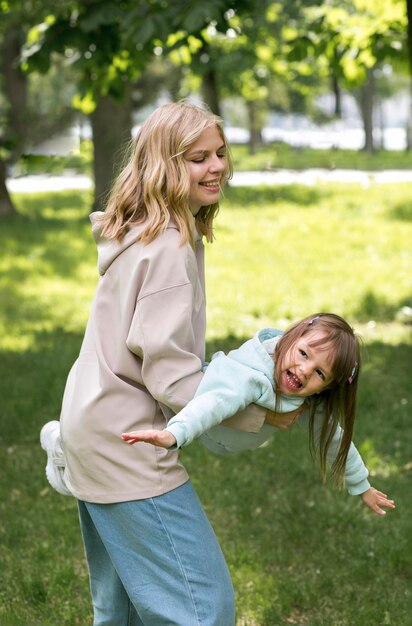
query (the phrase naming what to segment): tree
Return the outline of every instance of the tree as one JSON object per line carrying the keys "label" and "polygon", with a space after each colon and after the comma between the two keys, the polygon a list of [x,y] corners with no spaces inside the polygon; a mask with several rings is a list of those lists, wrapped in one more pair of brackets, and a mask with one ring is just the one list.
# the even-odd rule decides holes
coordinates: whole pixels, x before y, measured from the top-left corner
{"label": "tree", "polygon": [[388,0],[383,3],[378,3],[373,0],[332,0],[323,4],[307,4],[302,11],[302,19],[289,35],[289,59],[298,57],[312,60],[315,71],[327,71],[353,91],[357,87],[365,134],[365,149],[370,152],[374,150],[373,132],[374,71],[385,62],[392,63],[404,56],[405,44],[406,18],[403,0]]}
{"label": "tree", "polygon": [[[28,71],[48,71],[52,54],[57,53],[70,58],[80,75],[77,105],[91,116],[96,160],[94,171],[96,191],[95,206],[100,207],[110,185],[114,170],[114,158],[121,148],[124,138],[130,134],[130,105],[128,100],[132,84],[139,79],[157,51],[162,49],[171,35],[175,36],[175,48],[184,45],[189,38],[197,39],[212,22],[216,29],[224,30],[227,26],[227,10],[236,4],[235,0],[210,0],[203,4],[173,0],[162,3],[154,0],[59,0],[54,7],[54,14],[49,16],[33,32],[25,52],[25,66]],[[108,116],[117,120],[116,124],[108,124]]]}
{"label": "tree", "polygon": [[412,149],[412,0],[406,0],[407,26],[407,40],[408,62],[410,78],[410,106],[409,119],[407,129],[407,148],[408,150]]}
{"label": "tree", "polygon": [[236,11],[227,11],[228,27],[225,33],[219,32],[212,25],[204,32],[203,41],[199,43],[199,37],[194,41],[188,40],[186,46],[170,51],[170,55],[174,63],[188,67],[201,82],[203,96],[214,111],[219,112],[219,97],[239,98],[244,103],[249,131],[249,148],[251,153],[255,153],[262,140],[262,129],[269,109],[287,111],[294,107],[300,110],[310,102],[319,82],[308,62],[302,59],[287,59],[289,51],[282,40],[282,34],[292,22],[299,20],[300,2],[282,4],[274,3],[270,0],[262,0],[259,4],[251,2],[236,6]]}
{"label": "tree", "polygon": [[[40,84],[22,70],[20,62],[21,50],[32,25],[46,12],[46,0],[14,0],[13,5],[3,1],[0,5],[1,16],[0,25],[0,91],[2,96],[0,106],[0,213],[4,215],[16,211],[7,189],[6,180],[8,168],[17,161],[23,152],[27,151],[28,147],[51,136],[61,125],[67,123],[74,116],[64,95],[68,76],[60,69],[52,74],[48,82]],[[43,93],[40,102],[36,99],[36,88]]]}
{"label": "tree", "polygon": [[21,28],[13,21],[3,20],[0,35],[0,73],[1,85],[4,95],[5,109],[2,116],[2,132],[0,138],[0,215],[16,212],[6,185],[7,165],[18,157],[26,139],[27,129],[26,117],[27,101],[27,81],[18,64],[20,49],[24,41]]}
{"label": "tree", "polygon": [[257,53],[260,37],[266,38],[267,30],[263,35],[263,26],[267,26],[266,13],[268,1],[264,0],[258,7],[252,2],[237,3],[236,10],[230,10],[226,12],[227,23],[225,32],[219,32],[213,23],[197,38],[188,38],[184,45],[175,46],[175,37],[170,37],[166,50],[175,64],[190,67],[190,71],[200,80],[200,87],[203,98],[214,112],[221,116],[221,96],[240,96],[246,105],[250,135],[249,147],[251,152],[255,152],[261,140],[261,132],[270,92],[270,73],[266,64]]}

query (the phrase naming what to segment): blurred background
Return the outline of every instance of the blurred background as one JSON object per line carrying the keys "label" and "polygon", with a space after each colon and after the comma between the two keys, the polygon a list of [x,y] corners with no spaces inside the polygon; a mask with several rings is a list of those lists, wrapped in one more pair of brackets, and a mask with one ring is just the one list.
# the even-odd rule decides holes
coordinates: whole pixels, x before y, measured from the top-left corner
{"label": "blurred background", "polygon": [[235,176],[225,190],[215,229],[216,242],[207,247],[207,358],[216,350],[231,350],[266,325],[286,329],[293,321],[319,311],[332,311],[347,318],[361,336],[364,345],[355,441],[370,471],[371,483],[395,499],[397,508],[382,519],[363,507],[359,500],[320,482],[318,469],[308,453],[308,434],[297,426],[275,435],[265,448],[228,457],[216,457],[194,442],[181,455],[219,538],[233,578],[237,602],[237,626],[412,626],[412,382],[412,0],[188,0],[0,0],[0,626],[85,626],[93,621],[75,500],[55,494],[45,479],[45,455],[38,442],[42,424],[58,417],[67,374],[78,353],[97,280],[95,247],[90,232],[89,211],[104,207],[107,192],[122,163],[124,148],[147,115],[159,104],[184,98],[205,103],[222,118],[233,150]]}

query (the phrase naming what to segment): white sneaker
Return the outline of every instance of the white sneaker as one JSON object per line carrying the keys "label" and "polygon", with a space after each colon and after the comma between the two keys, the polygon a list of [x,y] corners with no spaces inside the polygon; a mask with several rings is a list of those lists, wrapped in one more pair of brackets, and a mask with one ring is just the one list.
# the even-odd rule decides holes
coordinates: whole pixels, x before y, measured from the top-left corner
{"label": "white sneaker", "polygon": [[40,441],[42,448],[46,451],[48,458],[46,468],[46,477],[51,486],[60,494],[68,496],[72,495],[65,482],[64,477],[65,461],[62,449],[60,443],[60,422],[55,420],[45,424],[41,430],[40,437]]}

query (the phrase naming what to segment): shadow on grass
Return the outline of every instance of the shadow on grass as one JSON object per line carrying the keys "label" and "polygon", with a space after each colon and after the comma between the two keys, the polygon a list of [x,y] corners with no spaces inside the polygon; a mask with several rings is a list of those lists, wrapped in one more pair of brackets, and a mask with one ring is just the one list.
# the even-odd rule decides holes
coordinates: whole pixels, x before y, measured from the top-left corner
{"label": "shadow on grass", "polygon": [[[90,204],[88,192],[71,192],[43,193],[28,195],[22,194],[16,196],[15,200],[19,214],[2,218],[1,227],[1,242],[4,258],[7,254],[11,257],[24,257],[33,262],[40,261],[47,264],[53,272],[67,277],[76,272],[77,265],[85,260],[90,259],[95,250],[92,239],[88,216]],[[14,275],[10,274],[11,280],[17,280],[22,279],[22,272],[12,264],[10,270]],[[76,245],[72,245],[75,239]]]}
{"label": "shadow on grass", "polygon": [[71,366],[77,357],[82,339],[82,334],[70,333],[58,328],[51,332],[37,332],[30,349],[20,352],[0,350],[0,395],[3,399],[0,410],[0,439],[3,445],[20,444],[38,442],[39,429],[45,422],[59,417],[62,397],[67,376]]}
{"label": "shadow on grass", "polygon": [[403,203],[399,203],[395,205],[389,214],[391,217],[400,221],[408,221],[408,222],[412,221],[412,204],[409,202],[405,202]]}
{"label": "shadow on grass", "polygon": [[371,320],[382,322],[392,321],[402,314],[402,307],[412,307],[412,295],[408,298],[402,299],[399,303],[395,304],[387,302],[383,297],[377,297],[373,292],[369,291],[364,294],[364,295],[355,314],[356,318],[363,322]]}

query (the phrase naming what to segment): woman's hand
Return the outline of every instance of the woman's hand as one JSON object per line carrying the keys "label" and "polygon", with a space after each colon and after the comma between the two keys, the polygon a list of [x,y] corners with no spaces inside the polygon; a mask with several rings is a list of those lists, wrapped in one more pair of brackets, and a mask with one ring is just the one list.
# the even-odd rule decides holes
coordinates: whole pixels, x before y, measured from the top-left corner
{"label": "woman's hand", "polygon": [[176,444],[176,440],[173,434],[166,430],[145,430],[141,431],[135,431],[122,434],[122,439],[129,444],[132,445],[139,442],[147,443],[158,447],[169,448]]}
{"label": "woman's hand", "polygon": [[299,408],[293,411],[285,413],[270,411],[272,410],[268,410],[266,414],[265,423],[272,425],[279,429],[286,429],[290,427],[299,417],[303,411],[308,407],[303,403]]}
{"label": "woman's hand", "polygon": [[362,494],[360,496],[363,502],[366,506],[370,508],[377,514],[381,516],[387,515],[385,511],[380,507],[385,507],[393,509],[396,508],[393,500],[388,500],[388,496],[372,487]]}

